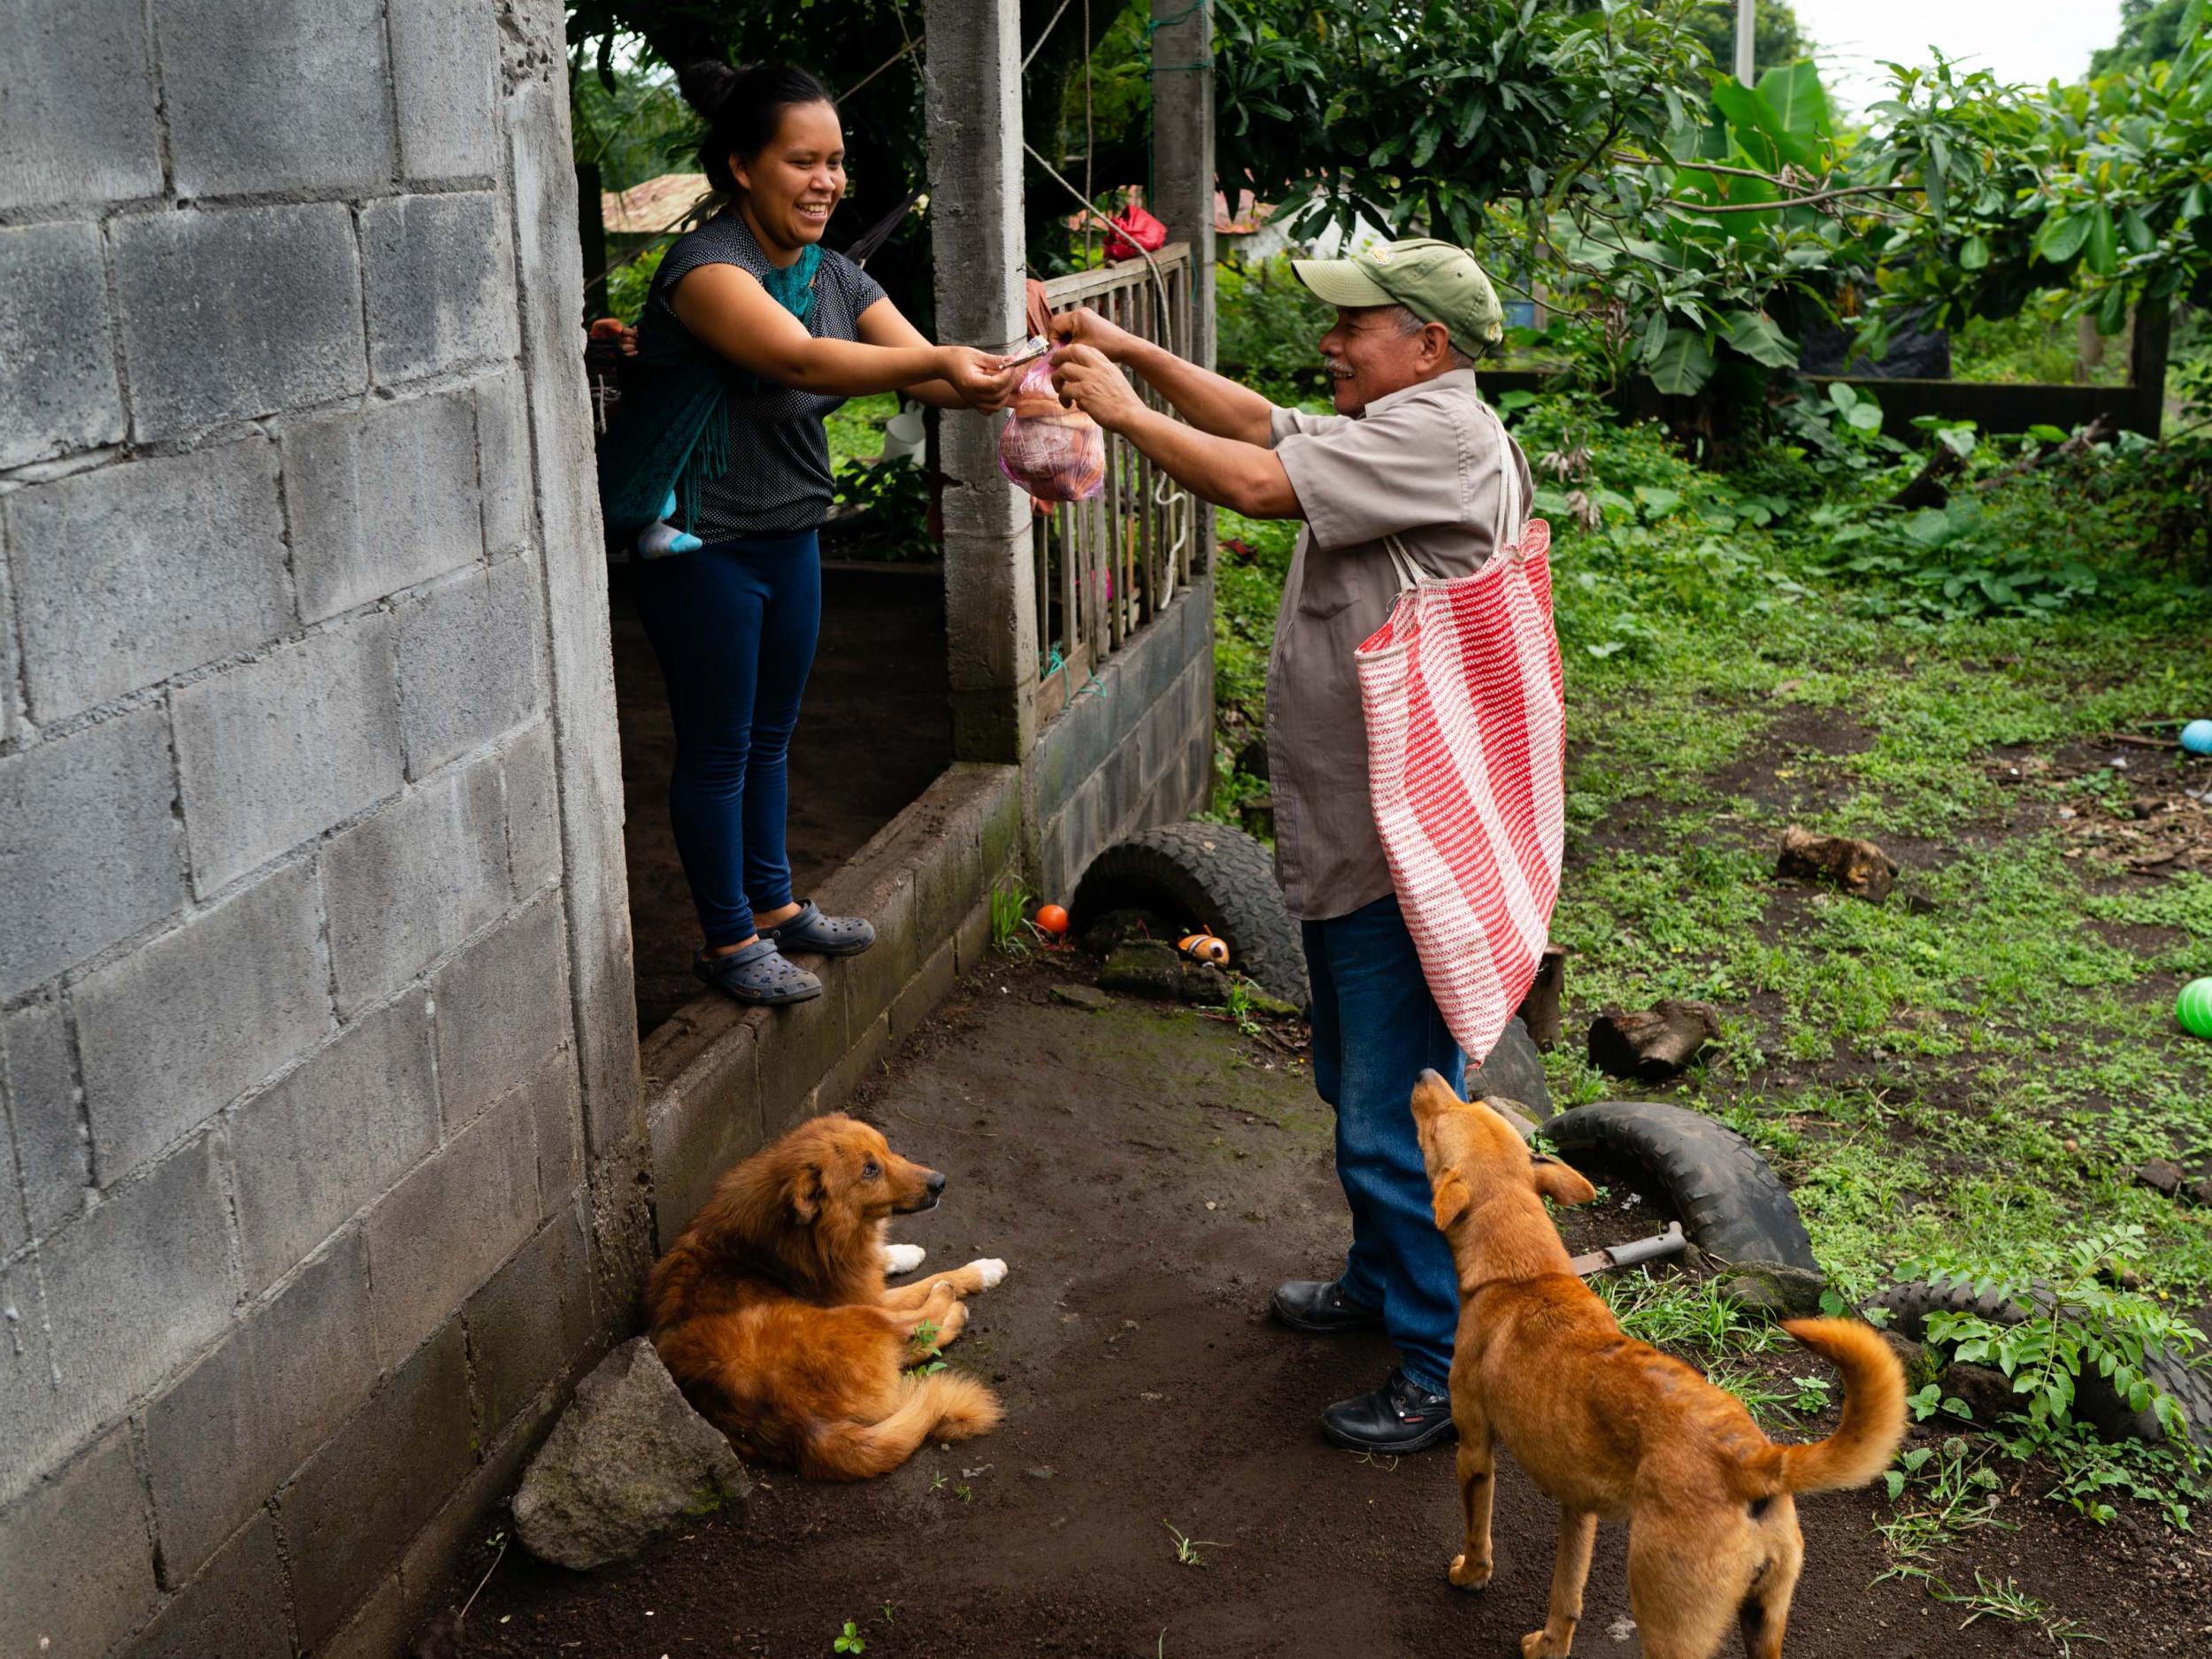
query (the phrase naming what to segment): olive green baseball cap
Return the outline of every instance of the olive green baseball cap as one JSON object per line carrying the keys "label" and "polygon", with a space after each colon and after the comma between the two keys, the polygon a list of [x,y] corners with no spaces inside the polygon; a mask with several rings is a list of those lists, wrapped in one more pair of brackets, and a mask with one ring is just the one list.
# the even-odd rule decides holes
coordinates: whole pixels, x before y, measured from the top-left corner
{"label": "olive green baseball cap", "polygon": [[1446,326],[1455,346],[1473,357],[1502,339],[1503,311],[1489,279],[1473,257],[1463,248],[1434,238],[1417,238],[1374,245],[1341,260],[1293,260],[1294,274],[1318,297],[1334,306],[1354,309],[1402,304],[1423,320]]}

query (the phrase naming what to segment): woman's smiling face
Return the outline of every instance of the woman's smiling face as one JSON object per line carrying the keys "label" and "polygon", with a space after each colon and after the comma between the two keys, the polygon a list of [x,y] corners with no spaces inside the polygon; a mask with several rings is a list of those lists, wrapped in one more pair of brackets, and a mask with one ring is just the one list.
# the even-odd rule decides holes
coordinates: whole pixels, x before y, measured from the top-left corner
{"label": "woman's smiling face", "polygon": [[731,156],[732,173],[743,190],[755,230],[782,247],[795,250],[819,242],[846,188],[844,134],[835,106],[824,101],[787,107],[775,136],[754,157]]}

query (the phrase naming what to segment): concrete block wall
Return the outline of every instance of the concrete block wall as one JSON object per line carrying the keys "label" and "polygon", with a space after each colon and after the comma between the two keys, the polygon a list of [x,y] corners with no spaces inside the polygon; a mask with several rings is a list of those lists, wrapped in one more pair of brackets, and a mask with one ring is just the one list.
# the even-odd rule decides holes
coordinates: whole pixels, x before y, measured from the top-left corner
{"label": "concrete block wall", "polygon": [[611,688],[585,393],[561,8],[554,0],[18,0],[0,10],[0,1655],[392,1653],[549,1417],[565,1379],[623,1318],[652,1223],[636,1177],[649,1156],[636,1077]]}
{"label": "concrete block wall", "polygon": [[1028,859],[1039,892],[1067,901],[1089,863],[1110,844],[1147,826],[1185,819],[1203,809],[1210,797],[1214,764],[1213,614],[1211,578],[1202,576],[1098,669],[1094,685],[1073,695],[1040,733],[1026,775],[1026,818],[1033,839]]}

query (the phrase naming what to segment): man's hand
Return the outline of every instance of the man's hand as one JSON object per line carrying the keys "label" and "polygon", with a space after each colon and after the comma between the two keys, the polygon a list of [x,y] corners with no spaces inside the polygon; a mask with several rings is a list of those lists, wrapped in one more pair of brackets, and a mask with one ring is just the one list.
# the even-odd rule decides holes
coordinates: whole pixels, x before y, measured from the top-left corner
{"label": "man's hand", "polygon": [[1052,317],[1052,336],[1063,344],[1089,346],[1111,361],[1125,362],[1129,347],[1139,342],[1136,337],[1088,307],[1079,307]]}
{"label": "man's hand", "polygon": [[1122,432],[1147,412],[1146,406],[1120,370],[1094,347],[1079,344],[1063,347],[1052,354],[1054,384],[1064,404],[1080,410],[1107,431]]}

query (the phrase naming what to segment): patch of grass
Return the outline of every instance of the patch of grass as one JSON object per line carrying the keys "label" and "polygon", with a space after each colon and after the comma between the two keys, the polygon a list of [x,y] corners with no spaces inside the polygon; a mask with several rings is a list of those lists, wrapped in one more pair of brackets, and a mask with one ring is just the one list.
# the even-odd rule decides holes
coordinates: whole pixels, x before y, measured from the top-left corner
{"label": "patch of grass", "polygon": [[1028,948],[1028,925],[1025,918],[1025,910],[1033,896],[1019,881],[1002,880],[992,889],[989,902],[992,947],[995,950],[1005,954],[1023,955]]}
{"label": "patch of grass", "polygon": [[1199,1552],[1202,1548],[1223,1548],[1215,1541],[1194,1539],[1164,1519],[1163,1525],[1170,1532],[1175,1547],[1175,1559],[1179,1564],[1194,1567],[1202,1566],[1203,1563]]}
{"label": "patch of grass", "polygon": [[1966,1532],[1993,1527],[2014,1531],[2013,1524],[1996,1518],[2003,1482],[1990,1465],[1988,1453],[1955,1436],[1939,1443],[1908,1447],[1884,1477],[1893,1512],[1875,1526],[1893,1563],[1875,1579],[1916,1576],[1931,1556],[1958,1543]]}

